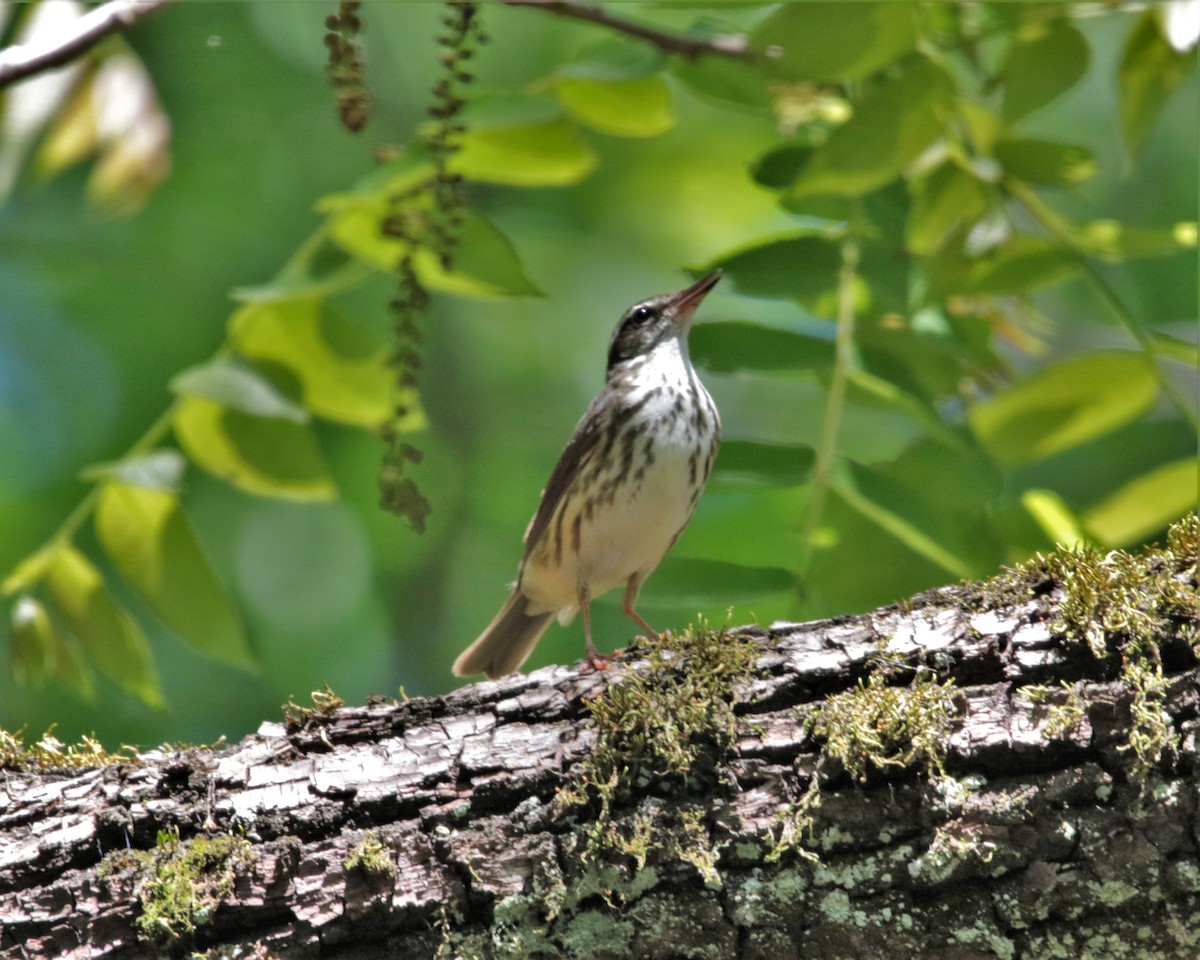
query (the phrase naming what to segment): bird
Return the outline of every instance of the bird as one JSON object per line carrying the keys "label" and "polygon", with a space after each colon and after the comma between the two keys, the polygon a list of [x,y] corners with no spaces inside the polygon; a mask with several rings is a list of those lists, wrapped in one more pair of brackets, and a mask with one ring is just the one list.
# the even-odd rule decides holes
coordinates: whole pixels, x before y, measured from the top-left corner
{"label": "bird", "polygon": [[593,644],[590,601],[623,585],[622,611],[653,641],[661,637],[634,609],[641,587],[679,537],[694,511],[717,456],[721,426],[718,410],[690,362],[688,338],[696,308],[722,277],[718,268],[680,292],[655,296],[635,304],[623,314],[610,340],[604,386],[586,410],[551,473],[524,538],[525,548],[512,594],[481,635],[455,661],[452,672],[460,678],[482,673],[494,679],[519,670],[554,618],[565,625],[582,611],[588,668],[603,669],[609,660]]}

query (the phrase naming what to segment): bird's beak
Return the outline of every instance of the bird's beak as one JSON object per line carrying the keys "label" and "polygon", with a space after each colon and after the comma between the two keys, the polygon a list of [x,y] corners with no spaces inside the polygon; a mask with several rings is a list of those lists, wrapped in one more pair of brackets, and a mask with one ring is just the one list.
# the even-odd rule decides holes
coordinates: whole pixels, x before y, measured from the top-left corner
{"label": "bird's beak", "polygon": [[710,272],[688,288],[674,295],[668,304],[668,308],[672,310],[677,321],[684,322],[690,321],[693,314],[700,303],[721,278],[722,272],[719,268]]}

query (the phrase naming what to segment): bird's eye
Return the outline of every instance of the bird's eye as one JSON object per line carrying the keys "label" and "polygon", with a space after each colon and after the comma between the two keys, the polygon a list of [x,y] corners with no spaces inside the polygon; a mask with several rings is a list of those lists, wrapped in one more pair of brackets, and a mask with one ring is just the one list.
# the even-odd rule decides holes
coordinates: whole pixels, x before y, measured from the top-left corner
{"label": "bird's eye", "polygon": [[632,319],[638,322],[647,322],[655,316],[655,312],[651,307],[642,305],[635,308],[632,312]]}

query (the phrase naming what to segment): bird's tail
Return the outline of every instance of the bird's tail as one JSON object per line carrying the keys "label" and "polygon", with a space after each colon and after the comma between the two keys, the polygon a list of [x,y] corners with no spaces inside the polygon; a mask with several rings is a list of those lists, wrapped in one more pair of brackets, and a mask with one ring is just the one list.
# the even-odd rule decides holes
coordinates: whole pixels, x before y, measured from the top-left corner
{"label": "bird's tail", "polygon": [[532,615],[528,614],[529,599],[518,588],[479,637],[454,663],[453,672],[456,676],[464,677],[482,672],[494,679],[517,670],[527,658],[555,615],[554,611]]}

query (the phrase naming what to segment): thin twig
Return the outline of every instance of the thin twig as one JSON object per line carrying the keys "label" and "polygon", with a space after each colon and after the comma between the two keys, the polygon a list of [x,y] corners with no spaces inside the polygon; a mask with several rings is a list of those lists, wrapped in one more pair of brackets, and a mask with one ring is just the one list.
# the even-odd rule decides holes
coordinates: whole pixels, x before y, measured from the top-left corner
{"label": "thin twig", "polygon": [[745,36],[732,34],[701,37],[668,32],[614,15],[600,5],[575,2],[575,0],[502,0],[506,5],[541,9],[554,14],[600,25],[649,42],[667,55],[679,55],[691,61],[706,54],[738,58],[750,53]]}
{"label": "thin twig", "polygon": [[65,65],[89,50],[106,37],[125,31],[155,11],[174,0],[111,0],[91,10],[74,23],[69,31],[53,37],[11,46],[0,51],[0,90],[34,74]]}

